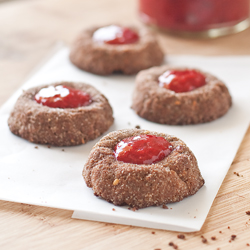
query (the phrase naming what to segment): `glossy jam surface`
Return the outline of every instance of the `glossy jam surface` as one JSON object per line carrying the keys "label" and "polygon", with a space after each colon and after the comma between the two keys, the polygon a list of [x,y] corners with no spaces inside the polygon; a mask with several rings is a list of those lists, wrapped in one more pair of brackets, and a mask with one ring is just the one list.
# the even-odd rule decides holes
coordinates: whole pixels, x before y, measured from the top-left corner
{"label": "glossy jam surface", "polygon": [[46,88],[42,88],[35,96],[35,98],[36,102],[45,106],[56,108],[75,108],[88,105],[91,103],[91,99],[90,95],[80,90],[75,89],[67,86],[57,85],[59,86],[50,86]]}
{"label": "glossy jam surface", "polygon": [[114,154],[117,160],[127,163],[140,164],[151,164],[160,161],[170,154],[172,150],[172,146],[165,138],[152,135],[140,135],[128,138],[121,141],[116,145],[114,150]]}
{"label": "glossy jam surface", "polygon": [[140,39],[139,38],[138,34],[134,31],[130,29],[125,27],[121,27],[116,25],[111,25],[101,28],[100,28],[94,32],[93,36],[93,40],[98,42],[102,42],[107,44],[118,45],[134,43],[138,41]]}
{"label": "glossy jam surface", "polygon": [[193,70],[168,70],[158,78],[160,86],[171,90],[177,93],[186,92],[188,92],[205,85],[206,83],[206,79],[204,75],[197,71]]}
{"label": "glossy jam surface", "polygon": [[240,22],[247,19],[249,16],[249,0],[139,0],[139,10],[141,19],[145,23],[157,26],[164,29],[184,31],[200,31],[217,28],[231,26],[235,25]]}

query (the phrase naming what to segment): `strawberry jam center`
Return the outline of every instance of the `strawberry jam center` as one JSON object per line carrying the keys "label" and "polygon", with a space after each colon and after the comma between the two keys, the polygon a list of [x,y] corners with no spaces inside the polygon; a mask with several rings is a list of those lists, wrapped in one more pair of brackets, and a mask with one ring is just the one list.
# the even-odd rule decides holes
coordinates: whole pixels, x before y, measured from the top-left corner
{"label": "strawberry jam center", "polygon": [[122,27],[115,25],[112,25],[101,28],[100,28],[94,32],[93,36],[93,40],[99,42],[103,42],[107,44],[117,45],[134,43],[138,41],[140,39],[139,38],[138,34],[134,31],[126,27]]}
{"label": "strawberry jam center", "polygon": [[204,75],[199,72],[195,70],[168,70],[158,78],[160,86],[171,90],[177,93],[184,92],[188,92],[200,87],[206,84],[206,80]]}
{"label": "strawberry jam center", "polygon": [[128,138],[121,141],[115,146],[114,150],[114,154],[117,160],[127,163],[140,164],[151,164],[160,161],[170,154],[172,150],[172,146],[165,138],[152,135],[140,135]]}
{"label": "strawberry jam center", "polygon": [[54,108],[75,108],[88,105],[91,103],[91,99],[90,95],[80,90],[75,89],[67,86],[57,85],[59,86],[51,86],[44,88],[43,88],[35,95],[35,99],[37,103],[42,104],[42,105]]}

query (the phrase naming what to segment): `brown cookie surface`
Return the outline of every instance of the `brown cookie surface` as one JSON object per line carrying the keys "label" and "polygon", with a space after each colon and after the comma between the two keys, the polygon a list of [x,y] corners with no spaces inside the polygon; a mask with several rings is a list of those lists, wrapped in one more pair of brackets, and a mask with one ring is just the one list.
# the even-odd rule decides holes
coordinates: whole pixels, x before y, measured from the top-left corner
{"label": "brown cookie surface", "polygon": [[[94,146],[84,167],[83,172],[83,176],[88,187],[92,188],[95,195],[100,197],[116,205],[128,205],[134,207],[139,208],[179,201],[186,197],[194,194],[203,186],[204,182],[197,164],[197,161],[194,155],[184,142],[173,136],[161,133],[137,129],[125,129],[118,131],[112,132],[105,136]],[[162,137],[169,141],[173,147],[172,152],[162,160],[153,164],[138,164],[126,163],[117,160],[114,156],[114,147],[123,139],[143,134],[148,134]]]}
{"label": "brown cookie surface", "polygon": [[214,120],[226,114],[232,104],[232,100],[229,91],[223,82],[212,75],[198,70],[197,71],[202,73],[206,78],[206,85],[203,86],[188,92],[178,93],[159,86],[158,81],[158,77],[166,71],[169,70],[174,70],[178,69],[183,70],[187,68],[173,68],[164,65],[159,67],[154,67],[150,69],[142,71],[137,75],[133,96],[132,107],[139,116],[150,121],[163,124],[176,125],[195,124],[209,122]]}
{"label": "brown cookie surface", "polygon": [[[11,132],[33,143],[46,144],[57,146],[72,146],[86,143],[87,141],[95,139],[107,130],[113,123],[112,109],[107,99],[100,92],[90,85],[83,83],[61,82],[53,84],[39,86],[27,90],[19,97],[8,120],[8,124]],[[56,86],[58,85],[63,85],[84,91],[91,96],[92,101],[89,105],[76,108],[51,108],[37,103],[34,99],[35,94],[42,88],[50,86]]]}
{"label": "brown cookie surface", "polygon": [[106,75],[111,74],[114,72],[121,72],[125,74],[134,74],[144,69],[161,64],[164,56],[152,32],[145,28],[130,27],[131,29],[136,31],[140,37],[138,42],[129,44],[113,45],[97,42],[92,39],[93,34],[99,27],[92,27],[81,32],[81,33],[73,44],[70,55],[71,62],[79,68],[95,74]]}

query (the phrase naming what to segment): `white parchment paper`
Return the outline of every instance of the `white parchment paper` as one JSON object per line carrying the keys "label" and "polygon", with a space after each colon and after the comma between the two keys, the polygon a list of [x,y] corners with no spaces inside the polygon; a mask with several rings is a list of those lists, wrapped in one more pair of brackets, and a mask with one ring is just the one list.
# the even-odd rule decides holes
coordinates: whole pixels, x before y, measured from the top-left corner
{"label": "white parchment paper", "polygon": [[[249,75],[250,63],[250,56],[205,57],[197,56],[167,56],[167,63],[173,66],[182,66],[195,67],[211,73],[226,82],[233,98],[233,106],[225,116],[215,121],[206,124],[185,126],[175,126],[161,125],[144,120],[136,115],[130,107],[135,76],[114,75],[105,77],[95,75],[79,70],[68,61],[68,49],[64,48],[58,52],[3,105],[0,112],[0,199],[5,200],[65,209],[74,210],[74,218],[100,221],[187,232],[200,230],[205,220],[214,199],[235,155],[249,124],[250,116],[250,79]],[[70,147],[59,148],[33,144],[12,134],[8,129],[7,120],[16,100],[23,90],[37,85],[61,81],[62,80],[87,82],[102,92],[109,100],[114,111],[115,123],[107,132],[125,128],[133,128],[137,125],[144,129],[168,133],[179,137],[187,144],[197,157],[200,169],[206,183],[195,195],[175,204],[168,205],[169,209],[163,209],[159,207],[144,208],[134,212],[125,207],[118,207],[94,196],[92,190],[86,187],[81,174],[85,162],[92,147],[99,139],[89,142],[85,145]]]}

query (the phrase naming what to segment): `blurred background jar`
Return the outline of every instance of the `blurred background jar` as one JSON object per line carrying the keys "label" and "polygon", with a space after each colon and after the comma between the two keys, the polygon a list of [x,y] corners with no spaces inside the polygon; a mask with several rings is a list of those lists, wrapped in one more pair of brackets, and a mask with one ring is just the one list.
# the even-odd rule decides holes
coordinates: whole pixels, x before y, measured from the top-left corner
{"label": "blurred background jar", "polygon": [[249,27],[249,7],[250,9],[249,0],[139,0],[139,12],[140,18],[144,23],[164,30],[175,34],[200,37],[217,37],[242,31]]}

